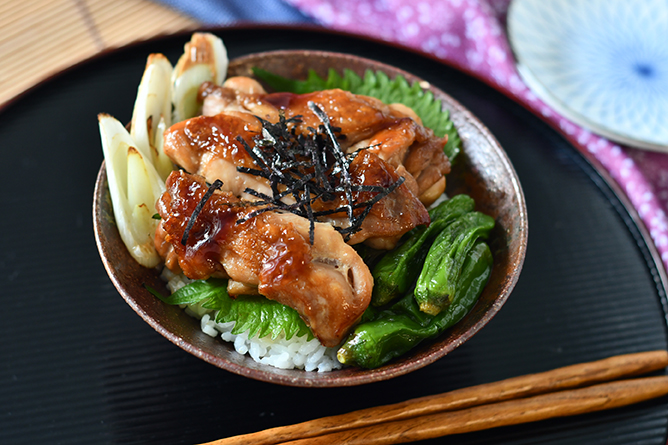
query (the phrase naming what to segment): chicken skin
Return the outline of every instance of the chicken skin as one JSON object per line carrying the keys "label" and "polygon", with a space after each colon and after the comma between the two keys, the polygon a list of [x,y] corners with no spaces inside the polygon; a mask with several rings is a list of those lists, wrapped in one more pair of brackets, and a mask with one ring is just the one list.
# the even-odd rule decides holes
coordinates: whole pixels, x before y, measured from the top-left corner
{"label": "chicken skin", "polygon": [[306,94],[278,93],[266,94],[260,85],[252,79],[237,77],[229,79],[222,87],[206,82],[201,86],[199,94],[203,104],[203,115],[213,115],[223,112],[247,112],[277,123],[281,111],[288,119],[299,115],[304,123],[296,129],[316,128],[322,123],[309,107],[308,102],[316,103],[327,115],[332,125],[339,128],[345,138],[340,141],[341,147],[349,152],[367,147],[393,166],[401,176],[405,177],[407,186],[427,207],[445,191],[445,175],[450,172],[450,163],[443,150],[448,139],[436,137],[431,130],[421,125],[420,120],[410,108],[397,104],[388,105],[375,98],[354,94],[338,89],[325,90]]}
{"label": "chicken skin", "polygon": [[[258,168],[253,159],[244,147],[243,141],[251,147],[255,144],[253,138],[262,132],[261,122],[252,114],[235,111],[228,111],[211,116],[200,116],[173,125],[165,134],[164,150],[173,161],[190,172],[203,176],[212,184],[217,178],[223,181],[223,189],[247,200],[257,200],[256,196],[246,192],[248,188],[265,195],[272,195],[270,182],[262,177],[239,171],[237,167]],[[401,236],[416,226],[429,223],[429,217],[425,207],[415,195],[407,183],[400,185],[387,196],[375,204],[363,222],[361,228],[348,239],[351,244],[365,242],[372,247],[382,249],[392,249]],[[362,150],[351,163],[350,172],[353,185],[389,187],[401,177],[396,168],[385,161],[372,150]],[[339,199],[326,202],[317,199],[312,205],[315,211],[326,211],[341,207],[343,194],[339,193]],[[344,214],[338,213],[322,219],[344,230],[349,224]],[[358,201],[362,198],[371,199],[370,192],[357,192],[353,197]],[[288,195],[284,200],[288,203],[292,202]]]}
{"label": "chicken skin", "polygon": [[192,279],[205,279],[212,276],[229,277],[228,291],[234,295],[236,288],[245,293],[257,293],[291,307],[297,311],[323,345],[331,347],[338,345],[357,322],[369,304],[373,283],[369,269],[352,247],[345,243],[340,234],[328,223],[315,223],[313,244],[309,240],[310,222],[306,219],[290,213],[265,212],[241,222],[244,217],[258,208],[242,204],[231,192],[214,192],[197,214],[190,230],[184,237],[188,223],[208,188],[204,178],[175,170],[167,180],[167,189],[156,205],[161,218],[155,239],[156,247],[166,261],[166,266],[176,273],[182,271]]}

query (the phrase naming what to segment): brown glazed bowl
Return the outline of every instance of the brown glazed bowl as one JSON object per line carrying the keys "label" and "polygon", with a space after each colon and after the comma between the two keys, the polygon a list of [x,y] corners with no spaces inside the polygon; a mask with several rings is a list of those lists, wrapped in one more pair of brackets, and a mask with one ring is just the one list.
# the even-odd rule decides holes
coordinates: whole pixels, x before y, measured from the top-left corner
{"label": "brown glazed bowl", "polygon": [[[200,329],[199,321],[189,316],[178,307],[165,305],[147,291],[144,284],[168,294],[157,270],[143,268],[131,258],[119,236],[114,220],[104,163],[100,169],[95,188],[93,212],[96,241],[103,262],[112,282],[129,305],[157,331],[182,349],[220,368],[258,380],[286,385],[306,387],[329,387],[358,385],[384,380],[408,373],[440,359],[472,337],[499,311],[509,296],[519,277],[525,256],[528,230],[525,200],[517,175],[507,156],[492,134],[466,109],[442,91],[423,82],[448,110],[463,142],[463,148],[448,179],[447,194],[467,193],[475,199],[477,209],[495,218],[496,226],[489,241],[494,258],[492,275],[477,304],[465,318],[434,340],[424,342],[406,355],[380,368],[369,370],[352,367],[324,373],[280,369],[257,363],[249,357],[238,354],[231,344],[204,334]],[[410,83],[422,80],[394,67],[371,60],[344,54],[315,51],[280,51],[254,54],[231,61],[228,75],[251,75],[251,67],[260,67],[289,78],[304,78],[310,68],[324,76],[331,67],[341,72],[346,67],[361,75],[368,69],[384,72],[392,78],[401,73]]]}

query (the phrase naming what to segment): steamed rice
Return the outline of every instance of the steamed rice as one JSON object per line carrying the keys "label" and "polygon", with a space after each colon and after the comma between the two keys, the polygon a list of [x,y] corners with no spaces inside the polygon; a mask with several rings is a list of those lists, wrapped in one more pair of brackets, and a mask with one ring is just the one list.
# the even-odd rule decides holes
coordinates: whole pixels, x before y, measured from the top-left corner
{"label": "steamed rice", "polygon": [[[203,308],[198,304],[181,306],[188,315],[200,319],[201,330],[206,334],[212,337],[218,337],[227,342],[233,343],[236,352],[243,355],[248,354],[254,361],[282,369],[302,369],[306,371],[315,371],[324,372],[342,368],[341,364],[336,357],[337,348],[328,348],[320,344],[316,337],[308,341],[308,334],[301,337],[293,336],[290,340],[286,340],[283,333],[273,340],[270,335],[262,338],[256,336],[248,338],[249,331],[236,335],[231,333],[236,322],[220,323],[215,322],[215,311]],[[181,275],[175,275],[165,268],[162,275],[167,282],[167,286],[172,293],[192,281]]]}

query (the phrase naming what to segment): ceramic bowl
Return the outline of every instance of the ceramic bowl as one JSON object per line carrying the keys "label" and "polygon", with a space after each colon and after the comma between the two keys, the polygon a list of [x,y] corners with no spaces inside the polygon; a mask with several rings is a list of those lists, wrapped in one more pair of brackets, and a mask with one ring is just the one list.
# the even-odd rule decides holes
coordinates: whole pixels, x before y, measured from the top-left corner
{"label": "ceramic bowl", "polygon": [[94,228],[98,248],[105,267],[113,283],[127,303],[153,328],[180,348],[222,369],[258,380],[286,385],[306,387],[329,387],[358,385],[384,380],[408,373],[440,359],[472,337],[501,309],[518,280],[525,256],[527,241],[527,215],[524,197],[518,178],[505,152],[487,128],[461,105],[441,90],[402,70],[371,60],[350,55],[315,51],[279,51],[253,54],[231,61],[228,75],[251,75],[251,67],[260,67],[289,78],[304,78],[310,68],[324,76],[331,67],[341,72],[346,67],[361,75],[366,70],[383,71],[392,78],[400,74],[411,82],[422,82],[449,111],[462,140],[463,148],[448,178],[447,194],[467,193],[476,200],[476,209],[494,217],[497,222],[489,241],[494,258],[492,275],[478,302],[467,316],[436,339],[424,342],[408,354],[379,368],[370,370],[353,367],[323,373],[280,369],[257,363],[248,356],[239,355],[231,344],[204,334],[200,329],[199,321],[189,316],[180,308],[164,304],[147,291],[143,285],[153,286],[164,294],[168,293],[158,271],[142,267],[131,258],[120,238],[113,216],[104,164],[100,169],[95,188],[93,208]]}

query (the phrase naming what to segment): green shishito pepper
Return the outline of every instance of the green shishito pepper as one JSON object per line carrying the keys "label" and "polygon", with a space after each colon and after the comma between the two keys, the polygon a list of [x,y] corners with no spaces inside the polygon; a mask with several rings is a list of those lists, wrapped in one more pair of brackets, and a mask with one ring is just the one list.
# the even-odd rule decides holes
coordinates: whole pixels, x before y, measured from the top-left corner
{"label": "green shishito pepper", "polygon": [[431,244],[440,232],[449,224],[461,216],[472,211],[474,207],[474,200],[466,195],[457,195],[441,203],[430,211],[431,222],[429,226],[419,227],[409,232],[399,247],[384,255],[376,265],[373,270],[374,285],[372,297],[372,304],[378,307],[389,303],[402,295],[412,287],[420,273]]}
{"label": "green shishito pepper", "polygon": [[486,238],[494,225],[494,219],[479,212],[470,212],[457,218],[440,232],[430,248],[415,286],[414,294],[421,311],[433,315],[437,315],[452,302],[458,285],[458,279],[462,271],[462,266],[470,250],[479,238]]}
{"label": "green shishito pepper", "polygon": [[360,324],[338,351],[337,358],[341,363],[368,368],[378,367],[407,352],[423,340],[435,337],[462,319],[474,305],[491,275],[492,258],[489,246],[478,239],[466,255],[458,278],[453,297],[448,307],[435,316],[421,312],[412,292],[407,293],[404,297],[390,307],[371,316],[371,320]]}

